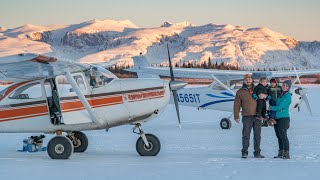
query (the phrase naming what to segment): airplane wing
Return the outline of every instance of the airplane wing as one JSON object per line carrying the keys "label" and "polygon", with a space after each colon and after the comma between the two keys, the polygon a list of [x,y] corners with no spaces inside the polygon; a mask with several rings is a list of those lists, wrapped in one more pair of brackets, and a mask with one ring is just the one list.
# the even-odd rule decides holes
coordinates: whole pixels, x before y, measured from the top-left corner
{"label": "airplane wing", "polygon": [[37,79],[50,78],[63,74],[67,71],[71,72],[70,73],[82,71],[88,69],[90,69],[90,65],[86,64],[79,63],[74,61],[63,59],[59,59],[52,57],[36,54],[27,53],[20,54],[2,57],[0,59],[0,81],[9,81],[18,82]]}
{"label": "airplane wing", "polygon": [[272,77],[284,77],[297,76],[297,74],[300,76],[305,75],[309,75],[320,74],[320,69],[312,69],[308,70],[299,70],[293,71],[295,70],[285,71],[271,71],[270,70]]}
{"label": "airplane wing", "polygon": [[[284,71],[250,71],[228,70],[205,69],[193,68],[174,68],[173,71],[175,77],[186,78],[214,79],[213,76],[223,82],[228,82],[231,80],[241,80],[245,74],[252,74],[253,78],[268,77],[268,78],[277,77],[284,77],[297,76],[297,74],[300,76],[305,75],[320,74],[320,69],[308,70],[300,70],[294,71],[296,70]],[[126,71],[135,72],[141,74],[150,74],[162,76],[170,76],[169,68],[165,67],[153,67],[148,65],[147,59],[143,56],[135,56],[133,58],[135,65],[133,68],[126,69]]]}
{"label": "airplane wing", "polygon": [[[244,75],[244,74],[251,73],[249,74],[253,73],[249,71],[243,71],[223,70],[202,69],[194,68],[173,68],[173,72],[175,77],[182,78],[192,78],[209,79],[213,79],[212,76],[213,75],[222,81],[237,80],[242,79]],[[145,67],[135,68],[131,68],[125,70],[127,71],[140,73],[149,74],[155,74],[161,76],[170,76],[169,68],[161,67]]]}

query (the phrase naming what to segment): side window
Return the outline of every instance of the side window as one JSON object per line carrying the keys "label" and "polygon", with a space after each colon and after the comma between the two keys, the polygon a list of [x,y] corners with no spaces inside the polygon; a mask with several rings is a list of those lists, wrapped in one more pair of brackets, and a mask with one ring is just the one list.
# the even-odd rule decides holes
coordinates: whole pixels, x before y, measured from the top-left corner
{"label": "side window", "polygon": [[80,89],[81,90],[85,90],[86,89],[84,81],[82,76],[80,75],[77,75],[73,76],[77,84]]}
{"label": "side window", "polygon": [[68,82],[66,77],[61,75],[62,76],[57,76],[56,81],[58,85],[58,91],[60,95],[67,94],[71,92],[72,92],[72,88],[70,84]]}
{"label": "side window", "polygon": [[40,82],[35,82],[23,86],[17,89],[13,92],[10,94],[9,98],[14,99],[31,99],[42,98],[42,90]]}
{"label": "side window", "polygon": [[[67,94],[74,91],[71,85],[68,81],[66,77],[62,75],[61,76],[57,76],[56,81],[58,85],[58,91],[60,95]],[[73,77],[75,80],[80,90],[86,90],[85,82],[84,81],[82,76],[80,75],[74,75]]]}

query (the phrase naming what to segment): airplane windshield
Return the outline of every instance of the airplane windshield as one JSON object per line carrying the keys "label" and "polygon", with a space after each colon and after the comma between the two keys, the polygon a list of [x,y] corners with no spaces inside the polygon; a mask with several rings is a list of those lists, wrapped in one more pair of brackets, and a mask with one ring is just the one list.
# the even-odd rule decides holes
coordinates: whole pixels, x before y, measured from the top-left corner
{"label": "airplane windshield", "polygon": [[94,88],[98,88],[104,86],[109,83],[114,79],[117,79],[117,77],[109,71],[105,69],[98,66],[93,66],[93,68],[85,73],[87,78],[89,79],[90,85],[90,86]]}

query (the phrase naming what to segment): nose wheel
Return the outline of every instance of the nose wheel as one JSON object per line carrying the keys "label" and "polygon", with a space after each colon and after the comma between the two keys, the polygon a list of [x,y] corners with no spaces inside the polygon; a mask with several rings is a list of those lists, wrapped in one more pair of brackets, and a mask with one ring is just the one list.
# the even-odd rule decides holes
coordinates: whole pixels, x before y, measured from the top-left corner
{"label": "nose wheel", "polygon": [[220,122],[220,127],[223,129],[230,129],[231,127],[231,120],[228,118],[223,118]]}
{"label": "nose wheel", "polygon": [[[154,135],[152,134],[145,134],[142,129],[140,123],[137,123],[133,129],[133,132],[140,135],[136,143],[136,149],[137,151],[140,156],[155,156],[160,152],[161,146],[160,140]],[[138,128],[139,132],[135,132]]]}

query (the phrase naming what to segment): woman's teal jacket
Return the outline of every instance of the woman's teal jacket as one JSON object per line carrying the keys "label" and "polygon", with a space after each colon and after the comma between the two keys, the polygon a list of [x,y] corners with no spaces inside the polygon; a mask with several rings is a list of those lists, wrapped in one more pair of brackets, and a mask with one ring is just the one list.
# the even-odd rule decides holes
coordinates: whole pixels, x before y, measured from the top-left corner
{"label": "woman's teal jacket", "polygon": [[277,119],[281,118],[285,118],[289,117],[289,109],[291,102],[291,93],[288,91],[283,95],[279,97],[278,98],[276,102],[276,106],[271,106],[271,110],[274,111],[276,111],[276,117]]}

